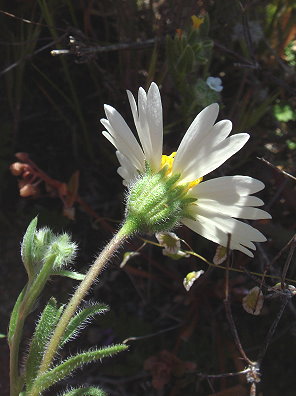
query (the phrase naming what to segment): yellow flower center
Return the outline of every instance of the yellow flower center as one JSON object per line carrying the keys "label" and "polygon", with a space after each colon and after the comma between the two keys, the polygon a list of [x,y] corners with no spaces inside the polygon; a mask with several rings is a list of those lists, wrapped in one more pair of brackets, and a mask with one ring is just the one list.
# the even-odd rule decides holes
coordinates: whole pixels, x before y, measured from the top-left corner
{"label": "yellow flower center", "polygon": [[166,166],[167,168],[167,172],[166,172],[169,176],[172,172],[172,169],[174,158],[176,154],[176,152],[173,152],[172,154],[168,156],[166,155],[162,155],[161,168],[165,167]]}
{"label": "yellow flower center", "polygon": [[[166,175],[169,176],[172,174],[172,170],[174,158],[176,154],[176,152],[173,152],[172,154],[168,156],[166,155],[162,155],[161,168],[162,168],[166,167]],[[203,177],[201,177],[197,179],[188,183],[186,183],[187,185],[187,190],[189,190],[196,185],[198,185],[203,179]]]}

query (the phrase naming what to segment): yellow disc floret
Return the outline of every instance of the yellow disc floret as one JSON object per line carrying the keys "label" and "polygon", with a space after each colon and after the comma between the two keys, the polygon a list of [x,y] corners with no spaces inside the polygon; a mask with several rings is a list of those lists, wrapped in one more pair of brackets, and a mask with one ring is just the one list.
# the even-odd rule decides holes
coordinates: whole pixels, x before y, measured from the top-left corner
{"label": "yellow disc floret", "polygon": [[166,173],[167,175],[171,175],[172,171],[172,169],[174,158],[176,154],[176,152],[173,152],[172,154],[168,156],[166,155],[162,155],[161,168],[167,167]]}
{"label": "yellow disc floret", "polygon": [[[166,155],[162,155],[161,168],[163,169],[165,166],[166,170],[165,174],[168,176],[169,176],[172,174],[172,170],[174,158],[176,154],[176,152],[173,152],[172,154],[168,156]],[[196,185],[198,185],[203,179],[203,177],[201,177],[197,179],[188,183],[185,184],[187,184],[186,186],[187,190],[189,190]]]}

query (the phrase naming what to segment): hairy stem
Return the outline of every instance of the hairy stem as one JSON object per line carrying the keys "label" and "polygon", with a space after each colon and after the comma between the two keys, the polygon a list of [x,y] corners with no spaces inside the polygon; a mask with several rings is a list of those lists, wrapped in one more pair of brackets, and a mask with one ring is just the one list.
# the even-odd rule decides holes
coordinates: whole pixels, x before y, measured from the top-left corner
{"label": "hairy stem", "polygon": [[[46,371],[50,368],[53,360],[58,349],[61,338],[71,319],[77,310],[81,302],[88,292],[96,278],[102,271],[112,256],[129,236],[135,231],[132,224],[126,222],[115,236],[111,240],[102,251],[90,268],[84,279],[80,284],[66,307],[64,312],[60,319],[50,340],[41,363],[38,376],[42,375]],[[30,394],[30,396],[38,396],[39,392],[33,384]]]}

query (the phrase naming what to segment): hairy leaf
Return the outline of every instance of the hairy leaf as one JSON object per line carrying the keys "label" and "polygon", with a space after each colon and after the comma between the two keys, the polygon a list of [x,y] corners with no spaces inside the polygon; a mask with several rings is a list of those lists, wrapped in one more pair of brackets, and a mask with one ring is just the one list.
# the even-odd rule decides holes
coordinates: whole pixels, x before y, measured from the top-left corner
{"label": "hairy leaf", "polygon": [[60,346],[62,346],[72,338],[76,335],[77,335],[79,331],[83,326],[85,322],[89,321],[91,317],[95,315],[100,314],[107,312],[109,309],[108,305],[98,303],[89,306],[81,310],[72,318],[67,327],[61,340],[61,342]]}
{"label": "hairy leaf", "polygon": [[56,270],[51,274],[54,275],[64,276],[72,279],[81,281],[82,280],[85,278],[85,275],[77,272],[66,270]]}
{"label": "hairy leaf", "polygon": [[71,389],[70,391],[66,391],[60,396],[107,396],[107,394],[99,388],[95,387],[89,387],[85,388],[81,388]]}
{"label": "hairy leaf", "polygon": [[177,66],[180,73],[187,73],[191,72],[193,66],[194,60],[194,53],[190,45],[186,45],[185,49],[184,50],[181,54],[177,62]]}
{"label": "hairy leaf", "polygon": [[48,341],[62,312],[62,306],[59,310],[57,306],[56,300],[52,297],[44,309],[37,324],[30,346],[29,352],[26,363],[25,376],[25,381],[28,390],[31,386],[38,372],[45,348],[46,348]]}
{"label": "hairy leaf", "polygon": [[8,341],[10,344],[15,331],[16,324],[18,320],[20,306],[26,293],[27,285],[23,288],[23,289],[21,293],[20,293],[12,311],[10,319],[8,335]]}
{"label": "hairy leaf", "polygon": [[69,358],[63,362],[59,365],[46,372],[37,378],[34,383],[34,390],[38,390],[39,393],[47,389],[56,383],[60,381],[69,375],[75,370],[80,367],[84,366],[84,365],[101,359],[105,357],[111,356],[119,352],[126,350],[129,347],[126,345],[119,344],[110,346],[104,348],[86,351],[82,353]]}
{"label": "hairy leaf", "polygon": [[28,227],[24,236],[23,239],[21,246],[21,254],[24,265],[28,275],[29,279],[33,279],[32,278],[34,274],[34,265],[33,261],[34,249],[34,237],[36,232],[37,222],[38,220],[36,216],[31,222]]}

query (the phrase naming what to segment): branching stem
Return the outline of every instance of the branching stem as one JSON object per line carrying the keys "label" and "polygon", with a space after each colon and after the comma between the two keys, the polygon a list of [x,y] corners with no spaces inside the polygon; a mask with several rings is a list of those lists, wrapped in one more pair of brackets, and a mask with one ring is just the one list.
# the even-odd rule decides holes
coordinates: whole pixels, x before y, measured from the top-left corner
{"label": "branching stem", "polygon": [[[92,285],[97,277],[102,271],[112,256],[129,236],[134,233],[133,224],[126,222],[124,224],[115,236],[111,240],[102,251],[90,268],[84,279],[79,285],[64,311],[49,342],[40,366],[38,377],[49,369],[59,347],[59,344],[64,332],[84,297],[86,296]],[[39,390],[33,385],[29,396],[39,396]]]}

